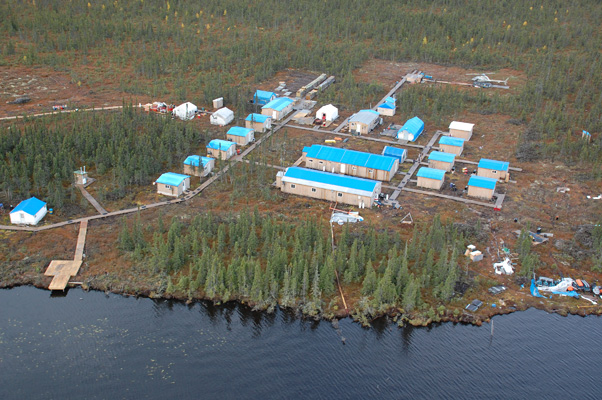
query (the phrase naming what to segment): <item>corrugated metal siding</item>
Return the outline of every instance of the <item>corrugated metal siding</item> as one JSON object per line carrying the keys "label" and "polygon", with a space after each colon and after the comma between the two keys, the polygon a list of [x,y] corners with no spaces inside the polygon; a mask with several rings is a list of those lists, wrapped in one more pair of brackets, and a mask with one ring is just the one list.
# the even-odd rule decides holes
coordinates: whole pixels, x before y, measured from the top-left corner
{"label": "corrugated metal siding", "polygon": [[312,145],[307,152],[307,157],[345,164],[369,168],[389,171],[394,167],[395,159],[391,157],[369,153],[343,149],[333,147],[318,145]]}

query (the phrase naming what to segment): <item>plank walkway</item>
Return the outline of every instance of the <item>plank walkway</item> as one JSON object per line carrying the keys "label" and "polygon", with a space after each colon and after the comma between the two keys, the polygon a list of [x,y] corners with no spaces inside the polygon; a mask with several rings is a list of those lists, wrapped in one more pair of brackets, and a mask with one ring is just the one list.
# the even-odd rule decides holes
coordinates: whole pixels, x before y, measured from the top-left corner
{"label": "plank walkway", "polygon": [[83,256],[85,244],[88,225],[88,221],[87,220],[80,222],[80,228],[79,232],[78,237],[74,259],[76,261],[81,261],[83,260]]}
{"label": "plank walkway", "polygon": [[473,200],[461,197],[452,196],[428,191],[404,187],[403,190],[409,192],[438,197],[448,199],[465,203],[478,205],[486,207],[495,208],[497,204]]}
{"label": "plank walkway", "polygon": [[73,260],[52,260],[44,274],[47,276],[54,276],[49,286],[49,290],[60,290],[64,291],[68,284],[71,277],[77,275],[82,264],[88,224],[88,220],[85,220],[80,223],[80,228],[74,258]]}
{"label": "plank walkway", "polygon": [[82,194],[98,212],[102,215],[104,215],[108,214],[108,211],[102,207],[96,199],[85,189],[83,185],[75,185],[78,187]]}

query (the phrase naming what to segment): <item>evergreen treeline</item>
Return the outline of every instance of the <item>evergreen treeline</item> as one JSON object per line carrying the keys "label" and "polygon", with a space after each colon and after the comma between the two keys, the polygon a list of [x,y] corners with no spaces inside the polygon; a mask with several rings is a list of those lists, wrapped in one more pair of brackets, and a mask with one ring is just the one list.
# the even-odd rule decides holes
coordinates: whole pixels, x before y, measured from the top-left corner
{"label": "evergreen treeline", "polygon": [[[73,171],[84,165],[89,169],[95,169],[95,174],[103,175],[108,173],[113,190],[106,194],[110,197],[119,198],[123,196],[128,185],[148,185],[169,167],[179,168],[184,158],[198,148],[201,137],[200,131],[192,126],[178,123],[168,118],[153,118],[126,106],[121,113],[83,113],[60,117],[53,125],[45,119],[35,120],[31,124],[15,125],[0,130],[0,189],[6,198],[17,197],[28,197],[31,193],[50,202],[55,207],[61,207],[66,200],[74,200],[67,197],[66,185],[73,181]],[[75,196],[73,188],[69,187],[71,197]]]}
{"label": "evergreen treeline", "polygon": [[443,225],[437,216],[429,228],[415,229],[412,239],[405,243],[398,234],[390,231],[379,232],[372,226],[352,231],[347,225],[343,228],[333,247],[328,225],[309,218],[294,225],[259,213],[256,207],[253,213],[246,212],[221,218],[210,213],[196,216],[185,224],[178,218],[174,218],[168,228],[160,217],[157,229],[153,228],[152,239],[146,241],[138,216],[129,227],[124,218],[117,246],[150,272],[163,277],[166,284],[164,292],[192,298],[205,298],[221,301],[237,299],[251,302],[261,309],[279,304],[286,307],[298,307],[308,314],[315,315],[327,308],[332,311],[337,302],[336,272],[344,289],[362,293],[357,310],[361,313],[371,315],[396,307],[408,312],[426,307],[422,296],[434,299],[436,303],[445,304],[453,298],[456,284],[460,279],[458,256],[464,248],[464,238],[450,225]]}

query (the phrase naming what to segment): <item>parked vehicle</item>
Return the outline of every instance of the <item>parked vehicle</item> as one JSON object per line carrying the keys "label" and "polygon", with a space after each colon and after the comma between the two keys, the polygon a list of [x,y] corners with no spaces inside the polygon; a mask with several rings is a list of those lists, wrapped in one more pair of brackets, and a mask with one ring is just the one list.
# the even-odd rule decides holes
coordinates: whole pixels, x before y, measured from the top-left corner
{"label": "parked vehicle", "polygon": [[476,312],[483,304],[483,302],[477,299],[475,299],[469,304],[465,307],[465,309],[471,312]]}

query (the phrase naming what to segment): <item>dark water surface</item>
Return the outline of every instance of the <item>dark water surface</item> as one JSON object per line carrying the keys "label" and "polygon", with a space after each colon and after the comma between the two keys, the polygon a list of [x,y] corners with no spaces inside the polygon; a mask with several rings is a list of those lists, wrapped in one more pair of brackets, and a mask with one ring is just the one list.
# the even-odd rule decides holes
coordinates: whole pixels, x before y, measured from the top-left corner
{"label": "dark water surface", "polygon": [[66,297],[50,297],[49,292],[29,287],[0,291],[0,399],[104,398],[239,399],[282,398],[286,399],[403,398],[599,398],[602,391],[602,318],[563,317],[534,310],[494,318],[494,338],[490,338],[490,325],[479,327],[445,324],[428,329],[401,328],[384,323],[372,329],[364,329],[347,319],[340,322],[340,331],[347,344],[342,344],[340,333],[328,322],[317,323],[301,320],[285,312],[267,315],[236,306],[211,307],[201,304],[190,305],[71,290]]}

